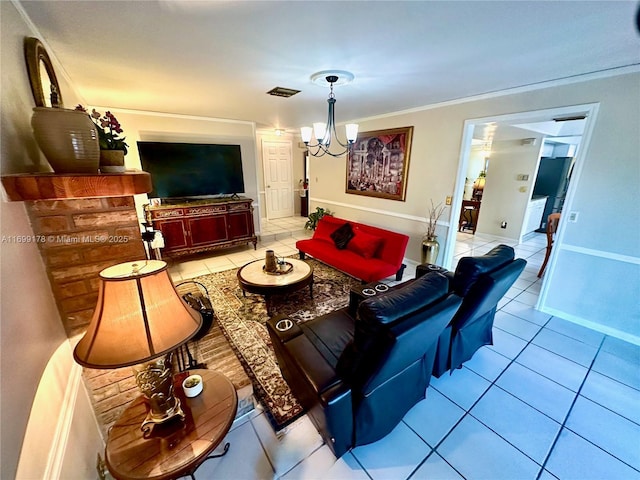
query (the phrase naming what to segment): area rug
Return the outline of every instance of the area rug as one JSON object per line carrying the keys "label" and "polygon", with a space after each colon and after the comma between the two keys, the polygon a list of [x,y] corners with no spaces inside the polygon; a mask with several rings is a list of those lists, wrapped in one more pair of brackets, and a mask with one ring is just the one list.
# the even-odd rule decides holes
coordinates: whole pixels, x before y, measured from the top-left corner
{"label": "area rug", "polygon": [[[265,408],[275,429],[279,430],[303,413],[303,409],[293,395],[281,374],[266,327],[268,318],[264,298],[260,295],[247,293],[244,297],[237,280],[238,268],[192,279],[206,286],[218,322],[251,381],[253,385],[255,395]],[[272,297],[274,315],[285,314],[300,323],[348,305],[350,287],[358,285],[359,281],[320,262],[310,258],[306,260],[314,269],[313,300],[310,296],[308,288],[286,295],[276,295]]]}

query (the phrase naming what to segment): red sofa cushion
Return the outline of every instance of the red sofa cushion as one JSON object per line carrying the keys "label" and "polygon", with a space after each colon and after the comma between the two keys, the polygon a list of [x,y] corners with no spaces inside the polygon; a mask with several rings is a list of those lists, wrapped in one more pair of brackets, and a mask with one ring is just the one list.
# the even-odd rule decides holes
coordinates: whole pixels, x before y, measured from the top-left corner
{"label": "red sofa cushion", "polygon": [[311,239],[297,241],[298,249],[325,263],[329,264],[335,268],[367,282],[375,281],[387,277],[396,273],[398,267],[387,263],[377,258],[365,259],[360,255],[348,249],[342,250],[338,250],[333,243],[321,242]]}
{"label": "red sofa cushion", "polygon": [[347,245],[347,249],[352,251],[368,259],[375,257],[383,242],[381,237],[367,233],[357,226],[353,230],[354,236]]}

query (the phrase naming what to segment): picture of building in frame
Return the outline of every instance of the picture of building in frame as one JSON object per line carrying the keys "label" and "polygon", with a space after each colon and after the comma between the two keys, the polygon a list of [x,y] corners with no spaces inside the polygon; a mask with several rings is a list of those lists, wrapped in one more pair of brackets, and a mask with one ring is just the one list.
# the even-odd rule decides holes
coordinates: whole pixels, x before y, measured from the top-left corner
{"label": "picture of building in frame", "polygon": [[413,126],[360,133],[356,141],[349,152],[347,160],[346,185],[346,193],[385,198],[395,200],[404,201],[406,193],[406,181],[409,164]]}

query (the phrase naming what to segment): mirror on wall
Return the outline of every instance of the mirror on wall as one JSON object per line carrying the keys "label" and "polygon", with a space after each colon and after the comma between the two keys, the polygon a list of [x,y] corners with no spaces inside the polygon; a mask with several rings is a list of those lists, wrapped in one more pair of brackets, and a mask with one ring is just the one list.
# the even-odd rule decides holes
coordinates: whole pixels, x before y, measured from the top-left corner
{"label": "mirror on wall", "polygon": [[62,97],[59,86],[52,63],[46,50],[38,38],[29,37],[25,37],[24,48],[25,57],[29,79],[36,107],[63,107]]}

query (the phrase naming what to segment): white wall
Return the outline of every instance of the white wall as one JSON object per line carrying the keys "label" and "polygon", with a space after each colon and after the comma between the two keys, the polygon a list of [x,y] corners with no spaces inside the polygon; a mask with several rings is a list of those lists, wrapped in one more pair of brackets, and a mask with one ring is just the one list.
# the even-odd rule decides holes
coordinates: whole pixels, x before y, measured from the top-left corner
{"label": "white wall", "polygon": [[[491,154],[481,206],[476,233],[492,235],[518,241],[535,178],[535,174],[539,160],[542,141],[540,136],[534,145],[522,145],[521,140],[508,140],[496,141],[492,143]],[[525,174],[530,176],[526,182],[517,180],[517,174]],[[507,222],[507,228],[502,229],[500,225],[503,221]]]}
{"label": "white wall", "polygon": [[[549,288],[545,308],[561,316],[640,343],[640,306],[637,300],[640,292],[640,229],[632,227],[640,200],[640,108],[640,73],[635,72],[611,77],[597,78],[525,92],[449,104],[358,121],[362,132],[414,125],[414,131],[406,201],[402,202],[344,194],[345,166],[344,158],[312,159],[312,207],[323,206],[335,211],[340,216],[393,229],[411,235],[406,255],[411,260],[420,261],[419,247],[429,200],[442,201],[454,191],[465,120],[599,102],[599,110],[590,144],[587,148],[581,180],[571,182],[570,188],[577,190],[573,205],[566,205],[564,209],[580,211],[578,223],[567,223],[563,240],[568,245],[559,251],[558,271],[548,280]],[[585,278],[580,273],[596,263],[604,269]],[[447,232],[448,222],[444,221],[437,231],[441,240]],[[620,296],[621,273],[626,275],[624,291],[633,294]],[[456,229],[459,212],[454,212],[450,220]]]}
{"label": "white wall", "polygon": [[97,477],[95,464],[98,451],[103,457],[104,443],[100,435],[95,435],[99,429],[87,391],[81,378],[82,368],[73,361],[71,346],[69,340],[64,340],[52,356],[45,369],[34,400],[25,435],[16,476],[17,479],[46,479],[83,480]]}

